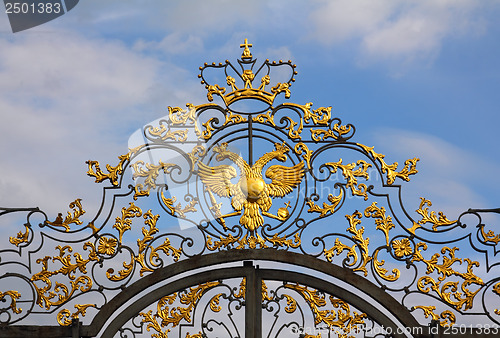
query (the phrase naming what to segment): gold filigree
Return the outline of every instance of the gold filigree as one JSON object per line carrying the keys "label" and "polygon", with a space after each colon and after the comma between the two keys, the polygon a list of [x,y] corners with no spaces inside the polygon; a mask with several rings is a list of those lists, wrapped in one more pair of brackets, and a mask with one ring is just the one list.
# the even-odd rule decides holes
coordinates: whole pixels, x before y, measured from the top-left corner
{"label": "gold filigree", "polygon": [[196,212],[197,210],[195,207],[198,202],[198,200],[194,198],[190,200],[188,204],[183,208],[180,202],[178,204],[174,206],[174,204],[177,200],[178,199],[174,196],[170,198],[165,197],[163,191],[161,194],[161,199],[164,204],[170,212],[171,215],[176,217],[185,218],[186,216],[185,214],[189,212]]}
{"label": "gold filigree", "polygon": [[[428,318],[430,315],[433,321],[439,321],[440,326],[445,327],[450,327],[455,324],[456,320],[456,317],[454,313],[448,310],[443,311],[440,315],[438,315],[434,312],[437,308],[434,306],[424,306],[418,305],[420,306],[414,306],[413,309],[421,309],[424,313],[425,318]],[[444,320],[439,320],[442,319]]]}
{"label": "gold filigree", "polygon": [[374,147],[369,147],[365,145],[357,143],[366,153],[372,156],[374,161],[378,160],[381,165],[382,174],[384,172],[387,176],[387,184],[392,185],[397,177],[398,177],[406,181],[410,181],[409,176],[418,173],[418,170],[416,170],[416,164],[419,160],[419,158],[415,158],[406,160],[404,168],[398,172],[396,171],[398,167],[398,162],[394,162],[393,164],[389,165],[384,161],[385,155],[374,152]]}
{"label": "gold filigree", "polygon": [[323,202],[323,206],[322,208],[317,205],[313,202],[311,198],[308,199],[306,203],[309,207],[308,212],[311,213],[316,212],[320,213],[320,217],[324,217],[329,213],[333,214],[334,212],[335,214],[336,209],[335,209],[342,200],[343,194],[343,190],[340,190],[340,192],[338,196],[334,196],[333,194],[328,194],[327,199],[331,204],[329,204],[325,202]]}
{"label": "gold filigree", "polygon": [[[148,332],[152,329],[159,333],[157,334],[153,334],[153,337],[163,337],[168,338],[167,334],[170,330],[163,331],[163,329],[169,326],[175,327],[179,325],[182,320],[191,324],[192,313],[198,302],[207,290],[208,290],[221,284],[218,281],[212,282],[203,283],[195,287],[191,287],[188,291],[175,293],[164,297],[159,300],[157,304],[157,310],[154,316],[151,309],[146,313],[142,312],[138,314],[142,317],[141,323],[145,323],[147,324],[146,328]],[[173,307],[172,305],[177,299],[183,306]]]}
{"label": "gold filigree", "polygon": [[254,116],[252,120],[263,124],[269,123],[271,125],[275,127],[277,127],[274,121],[274,115],[271,114],[271,111],[267,111],[265,114],[261,114]]}
{"label": "gold filigree", "polygon": [[[141,196],[149,196],[151,189],[157,189],[156,180],[159,175],[161,169],[166,175],[177,165],[170,163],[164,163],[160,160],[158,166],[147,162],[146,164],[142,161],[137,161],[131,165],[134,172],[132,178],[135,180],[139,177],[145,178],[144,183],[136,184],[135,189],[134,200]],[[145,166],[145,169],[141,166]]]}
{"label": "gold filigree", "polygon": [[[36,264],[42,264],[42,270],[31,277],[32,282],[42,281],[46,286],[40,287],[35,283],[33,283],[36,290],[37,296],[36,303],[41,307],[45,307],[48,311],[53,306],[61,305],[71,298],[77,289],[83,293],[90,290],[93,283],[91,277],[87,276],[87,264],[92,261],[100,261],[93,243],[87,241],[83,246],[83,250],[89,250],[87,259],[83,258],[80,253],[74,253],[75,263],[73,263],[71,253],[73,250],[69,245],[56,247],[60,254],[54,257],[48,256],[36,260]],[[51,291],[53,284],[51,277],[58,275],[64,275],[69,279],[70,289],[67,285],[60,282],[56,282],[53,291]],[[58,270],[50,271],[48,265],[50,260],[60,262],[62,266]],[[84,275],[77,276],[74,274],[78,271]],[[51,300],[57,296],[57,300],[53,301]]]}
{"label": "gold filigree", "polygon": [[11,298],[11,302],[9,307],[14,313],[19,314],[22,312],[22,308],[17,308],[17,301],[21,296],[21,295],[18,291],[14,290],[8,290],[10,291],[0,292],[0,301],[6,301],[5,297],[9,297]]}
{"label": "gold filigree", "polygon": [[[498,282],[493,288],[493,292],[497,294],[499,297],[500,295],[500,282]],[[500,309],[495,309],[494,312],[495,314],[500,315]]]}
{"label": "gold filigree", "polygon": [[355,271],[363,271],[365,276],[367,276],[367,271],[366,266],[368,262],[373,258],[368,255],[369,238],[363,238],[364,230],[364,226],[357,230],[357,225],[361,224],[361,219],[362,215],[360,212],[356,212],[351,215],[346,215],[346,219],[347,219],[350,225],[346,230],[353,234],[352,239],[356,242],[360,249],[362,258],[362,264],[358,267],[352,270]]}
{"label": "gold filigree", "polygon": [[[421,197],[421,202],[419,208],[415,211],[422,216],[422,219],[417,222],[414,222],[413,226],[408,230],[414,234],[416,230],[426,223],[431,223],[433,231],[437,231],[437,228],[441,226],[445,226],[453,224],[457,222],[457,220],[450,221],[440,210],[437,216],[434,210],[429,213],[428,208],[432,205],[431,201]],[[427,205],[428,207],[423,207]]]}
{"label": "gold filigree", "polygon": [[344,177],[347,181],[346,185],[351,191],[353,196],[362,196],[366,200],[368,199],[367,192],[367,186],[362,183],[358,183],[357,178],[361,177],[369,180],[369,175],[367,170],[371,165],[362,160],[359,160],[355,163],[346,164],[342,164],[342,158],[337,162],[328,162],[323,165],[328,166],[333,174],[340,168]]}
{"label": "gold filigree", "polygon": [[382,267],[385,263],[384,259],[380,261],[378,259],[378,254],[379,250],[378,250],[374,252],[372,256],[373,260],[373,264],[375,272],[382,278],[385,280],[390,281],[395,281],[399,279],[400,277],[400,273],[399,269],[395,268],[392,269],[392,274],[390,275],[388,274],[388,270]]}
{"label": "gold filigree", "polygon": [[[303,129],[303,122],[300,118],[300,122],[296,122],[289,117],[284,115],[283,119],[288,121],[288,126],[284,129],[288,131],[288,135],[290,139],[295,140],[300,140],[301,138],[300,134],[302,133]],[[297,129],[294,128],[297,126]]]}
{"label": "gold filigree", "polygon": [[484,225],[480,225],[479,229],[485,243],[494,243],[495,245],[499,243],[500,243],[500,234],[496,235],[492,230],[490,230],[486,232],[484,229]]}
{"label": "gold filigree", "polygon": [[115,222],[113,226],[119,233],[119,242],[121,245],[124,232],[131,229],[132,219],[133,218],[142,216],[142,210],[131,201],[128,208],[123,207],[121,211],[121,217],[116,217]]}
{"label": "gold filigree", "polygon": [[355,243],[352,247],[350,247],[342,243],[339,238],[336,238],[334,246],[329,249],[325,249],[323,253],[326,259],[330,262],[332,262],[334,256],[337,256],[341,254],[345,251],[347,251],[347,258],[352,261],[346,267],[353,267],[358,262],[359,258],[356,248],[357,246],[361,253],[362,261],[360,265],[352,270],[355,271],[362,271],[366,277],[368,273],[366,266],[372,259],[372,258],[368,253],[369,238],[363,238],[364,230],[364,226],[357,230],[357,224],[358,226],[361,222],[362,215],[358,210],[351,215],[345,215],[350,225],[346,230],[353,235],[352,238]]}
{"label": "gold filigree", "polygon": [[[473,266],[479,266],[478,261],[473,261],[468,258],[462,259],[455,257],[455,252],[459,249],[456,247],[452,248],[446,247],[441,248],[442,258],[442,263],[439,263],[440,254],[436,253],[428,260],[423,258],[421,249],[427,250],[427,244],[420,242],[416,246],[412,259],[413,262],[423,261],[427,267],[427,276],[420,277],[417,283],[418,288],[421,292],[428,293],[432,290],[437,293],[442,300],[459,310],[468,310],[472,308],[475,295],[479,292],[484,284],[481,278],[475,275],[473,271]],[[464,273],[454,270],[452,266],[456,263],[462,264],[462,261],[467,262],[467,272]],[[464,280],[460,287],[461,292],[458,289],[459,285],[459,281],[445,281],[451,276],[455,276]],[[475,291],[468,290],[468,287],[474,284],[480,287]],[[434,271],[439,275],[437,281],[429,275]]]}
{"label": "gold filigree", "polygon": [[186,337],[187,338],[203,338],[203,335],[201,331],[199,333],[191,335],[189,332],[187,332]]}
{"label": "gold filigree", "polygon": [[378,207],[374,201],[369,207],[365,209],[364,213],[365,217],[370,217],[375,218],[376,230],[380,230],[384,233],[386,240],[386,245],[389,246],[389,231],[396,226],[392,223],[392,217],[385,214],[386,211],[384,207]]}
{"label": "gold filigree", "polygon": [[9,237],[9,242],[14,245],[18,247],[19,245],[23,243],[27,243],[28,241],[30,230],[29,226],[26,224],[24,224],[26,230],[24,231],[26,232],[19,231],[16,237]]}
{"label": "gold filigree", "polygon": [[351,311],[350,306],[345,302],[332,296],[329,297],[330,302],[334,309],[332,310],[323,309],[327,304],[324,294],[312,289],[310,289],[297,283],[298,284],[285,284],[285,288],[293,290],[300,294],[308,304],[315,318],[315,326],[322,322],[329,326],[331,330],[335,327],[341,329],[345,336],[351,332],[358,332],[360,327],[364,324],[364,320],[368,316],[363,313],[360,314],[355,311]]}
{"label": "gold filigree", "polygon": [[46,223],[52,226],[63,227],[67,233],[70,229],[70,224],[74,224],[81,225],[82,221],[78,218],[84,214],[85,214],[85,210],[83,210],[81,203],[81,199],[77,199],[68,205],[73,210],[73,214],[68,211],[65,219],[63,221],[63,214],[59,213],[54,222],[46,221]]}
{"label": "gold filigree", "polygon": [[[137,256],[131,252],[131,258],[130,263],[123,262],[124,269],[120,270],[117,275],[114,275],[114,269],[111,268],[106,271],[107,278],[113,281],[119,281],[124,279],[130,275],[133,270],[134,264],[136,261],[141,267],[139,272],[141,277],[143,276],[145,272],[153,272],[155,268],[161,266],[155,263],[155,261],[159,256],[159,252],[161,251],[168,256],[172,255],[174,261],[178,261],[181,255],[182,251],[180,248],[176,248],[171,244],[170,240],[167,236],[163,243],[156,247],[152,247],[150,244],[154,239],[153,235],[159,232],[156,224],[160,216],[158,215],[154,215],[150,209],[142,215],[142,212],[139,207],[133,206],[132,202],[131,205],[128,209],[124,208],[122,210],[122,218],[117,217],[117,221],[121,224],[123,223],[123,219],[130,222],[124,227],[121,226],[119,229],[127,228],[125,229],[130,230],[131,218],[143,216],[144,220],[144,224],[148,226],[148,228],[144,227],[142,229],[143,238],[137,240],[138,252]],[[148,260],[151,267],[146,264],[146,253],[147,249],[151,249]],[[123,233],[120,229],[118,233]]]}
{"label": "gold filigree", "polygon": [[266,237],[266,240],[272,243],[273,245],[274,246],[279,247],[296,248],[300,246],[301,245],[301,241],[300,237],[298,233],[295,233],[294,238],[292,239],[287,239],[287,236],[279,237],[277,233],[276,233],[271,237]]}
{"label": "gold filigree", "polygon": [[169,139],[179,142],[186,142],[187,138],[188,129],[180,130],[176,130],[172,131],[169,124],[168,129],[164,121],[160,121],[159,127],[153,126],[148,126],[146,130],[150,135],[156,137],[160,140],[165,141]]}
{"label": "gold filigree", "polygon": [[99,183],[107,179],[109,179],[113,186],[118,186],[118,177],[123,174],[123,170],[125,162],[129,160],[131,155],[131,152],[127,153],[118,157],[120,161],[119,161],[118,165],[114,166],[114,167],[106,163],[106,168],[108,172],[107,174],[103,173],[103,172],[100,168],[99,162],[90,160],[86,161],[88,168],[87,175],[96,178],[95,183]]}
{"label": "gold filigree", "polygon": [[57,320],[60,326],[68,326],[72,324],[72,319],[78,319],[80,314],[83,318],[86,314],[86,312],[89,307],[97,308],[98,307],[94,304],[77,304],[74,306],[77,310],[73,313],[71,313],[71,311],[67,309],[62,309],[57,315]]}
{"label": "gold filigree", "polygon": [[302,155],[302,156],[306,162],[307,166],[307,167],[310,171],[311,167],[311,159],[313,152],[312,150],[308,150],[310,149],[302,142],[300,142],[295,145],[294,150],[297,155]]}

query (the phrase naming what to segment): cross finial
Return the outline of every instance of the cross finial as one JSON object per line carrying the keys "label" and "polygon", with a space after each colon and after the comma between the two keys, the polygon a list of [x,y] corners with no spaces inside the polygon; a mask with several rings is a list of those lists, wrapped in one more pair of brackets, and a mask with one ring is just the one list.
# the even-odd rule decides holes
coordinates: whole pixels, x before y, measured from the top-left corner
{"label": "cross finial", "polygon": [[252,47],[252,44],[249,44],[246,38],[244,39],[244,43],[240,45],[240,48],[244,48],[242,55],[242,59],[251,59],[252,57],[252,55],[250,51],[249,47]]}

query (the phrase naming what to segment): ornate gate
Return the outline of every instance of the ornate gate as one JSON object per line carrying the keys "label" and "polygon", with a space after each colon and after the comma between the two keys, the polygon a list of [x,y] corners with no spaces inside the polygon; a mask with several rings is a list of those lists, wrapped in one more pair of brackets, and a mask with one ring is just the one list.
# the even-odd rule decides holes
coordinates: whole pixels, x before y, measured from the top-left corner
{"label": "ornate gate", "polygon": [[250,51],[251,45],[245,39],[241,60],[202,65],[199,77],[208,92],[209,103],[169,109],[168,116],[152,123],[131,137],[129,153],[120,156],[115,166],[88,161],[88,175],[106,185],[98,214],[87,219],[80,198],[72,202],[66,215],[51,216],[38,209],[1,209],[0,214],[14,224],[21,224],[18,234],[8,238],[9,246],[0,252],[0,301],[0,337],[183,337],[379,337],[498,336],[500,320],[499,232],[482,222],[481,214],[500,210],[468,210],[454,219],[430,210],[431,202],[423,197],[414,214],[403,209],[400,181],[408,181],[417,171],[418,157],[390,164],[378,150],[352,140],[356,128],[332,116],[331,107],[312,108],[312,103],[298,104],[278,101],[290,98],[290,89],[297,73],[292,61],[256,61]]}

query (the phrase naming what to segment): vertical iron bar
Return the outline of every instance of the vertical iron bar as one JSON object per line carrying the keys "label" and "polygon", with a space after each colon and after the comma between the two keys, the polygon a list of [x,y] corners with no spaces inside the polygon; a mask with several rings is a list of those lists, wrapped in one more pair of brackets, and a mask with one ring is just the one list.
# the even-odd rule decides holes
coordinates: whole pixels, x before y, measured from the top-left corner
{"label": "vertical iron bar", "polygon": [[[246,275],[245,307],[245,338],[261,338],[262,334],[262,280],[259,273],[258,267],[256,268],[252,267]],[[249,266],[249,262],[244,262]]]}
{"label": "vertical iron bar", "polygon": [[250,114],[248,117],[249,137],[248,141],[249,161],[249,165],[252,166],[253,164],[253,132],[252,121],[252,117]]}

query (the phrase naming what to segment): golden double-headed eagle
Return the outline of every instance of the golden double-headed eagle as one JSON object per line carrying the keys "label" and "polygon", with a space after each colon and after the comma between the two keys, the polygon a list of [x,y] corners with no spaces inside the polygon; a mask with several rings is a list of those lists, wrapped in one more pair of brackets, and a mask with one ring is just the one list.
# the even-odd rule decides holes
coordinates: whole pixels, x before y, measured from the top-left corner
{"label": "golden double-headed eagle", "polygon": [[[235,184],[230,181],[237,176],[237,171],[233,166],[225,164],[211,167],[198,161],[198,175],[205,186],[205,190],[209,193],[212,203],[212,210],[225,227],[224,217],[241,215],[239,222],[249,230],[254,231],[264,223],[263,215],[283,221],[287,219],[289,203],[278,211],[278,216],[268,212],[272,204],[272,197],[284,197],[293,191],[300,183],[304,175],[304,163],[300,162],[292,167],[288,167],[281,165],[272,165],[266,171],[265,176],[270,179],[272,183],[265,183],[262,174],[263,167],[274,158],[284,163],[287,159],[286,153],[290,150],[285,144],[275,143],[275,150],[262,155],[251,167],[240,155],[227,150],[227,143],[223,143],[219,146],[215,146],[213,150],[217,161],[230,160],[240,169],[241,175],[239,181]],[[213,193],[221,197],[232,197],[231,204],[235,212],[223,216],[220,212],[220,204],[216,203]]]}

